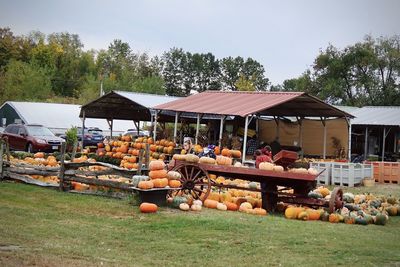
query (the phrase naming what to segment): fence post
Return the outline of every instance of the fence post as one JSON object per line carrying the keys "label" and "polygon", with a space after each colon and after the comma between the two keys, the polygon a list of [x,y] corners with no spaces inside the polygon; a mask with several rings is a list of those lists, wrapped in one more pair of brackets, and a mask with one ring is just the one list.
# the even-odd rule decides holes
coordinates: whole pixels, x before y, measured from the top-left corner
{"label": "fence post", "polygon": [[79,140],[75,139],[73,144],[73,148],[71,156],[71,161],[75,158],[77,150],[78,142],[78,141]]}
{"label": "fence post", "polygon": [[2,139],[0,139],[0,181],[3,180],[3,156],[4,144]]}
{"label": "fence post", "polygon": [[138,167],[137,174],[140,175],[142,175],[142,171],[143,159],[144,150],[142,149],[141,148],[139,152]]}
{"label": "fence post", "polygon": [[61,152],[60,167],[60,171],[58,176],[59,180],[59,189],[60,191],[64,191],[64,182],[65,166],[65,162],[64,164],[65,158],[66,148],[66,144],[64,141],[61,146]]}
{"label": "fence post", "polygon": [[149,152],[149,145],[147,142],[145,149],[145,162],[146,170],[148,170],[149,162],[149,155],[150,157]]}

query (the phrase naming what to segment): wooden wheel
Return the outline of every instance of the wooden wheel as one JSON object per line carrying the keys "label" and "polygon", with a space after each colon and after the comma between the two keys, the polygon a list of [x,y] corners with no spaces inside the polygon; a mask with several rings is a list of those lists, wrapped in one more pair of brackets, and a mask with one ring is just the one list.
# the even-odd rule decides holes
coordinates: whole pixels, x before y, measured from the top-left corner
{"label": "wooden wheel", "polygon": [[329,213],[333,213],[334,212],[338,209],[342,208],[344,204],[343,199],[343,192],[341,188],[339,187],[335,187],[332,192],[331,195],[331,197],[329,201]]}
{"label": "wooden wheel", "polygon": [[207,172],[196,164],[188,163],[184,163],[174,167],[173,170],[179,172],[181,175],[182,190],[181,188],[176,194],[182,193],[189,194],[195,199],[199,199],[203,201],[207,198],[210,192],[211,188],[211,184],[209,176]]}

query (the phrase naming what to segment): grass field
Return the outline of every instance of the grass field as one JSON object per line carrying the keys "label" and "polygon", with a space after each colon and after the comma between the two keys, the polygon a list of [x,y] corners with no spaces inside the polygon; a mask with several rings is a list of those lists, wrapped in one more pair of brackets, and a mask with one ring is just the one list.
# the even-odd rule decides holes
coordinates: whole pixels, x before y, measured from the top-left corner
{"label": "grass field", "polygon": [[[145,215],[138,212],[137,206],[132,205],[131,201],[64,193],[28,185],[4,182],[0,184],[0,266],[175,266],[336,266],[400,266],[400,217],[391,217],[386,226],[332,224],[324,222],[307,222],[288,220],[279,215],[271,215],[260,217],[234,212],[223,212],[205,209],[199,213],[185,213],[178,210],[165,208],[156,214]],[[400,186],[385,186],[367,190],[375,193],[386,192],[400,196]]]}

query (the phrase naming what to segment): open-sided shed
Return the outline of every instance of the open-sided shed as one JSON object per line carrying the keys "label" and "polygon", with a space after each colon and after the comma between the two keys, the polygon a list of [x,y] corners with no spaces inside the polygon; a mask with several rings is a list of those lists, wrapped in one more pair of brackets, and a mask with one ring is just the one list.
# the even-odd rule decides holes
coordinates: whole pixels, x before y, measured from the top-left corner
{"label": "open-sided shed", "polygon": [[[250,122],[254,119],[258,120],[259,116],[271,116],[277,119],[281,117],[289,116],[296,117],[299,122],[301,133],[301,120],[307,117],[319,117],[324,125],[327,118],[353,118],[354,116],[348,113],[328,104],[317,98],[302,92],[237,92],[215,91],[208,91],[197,94],[155,106],[153,109],[164,112],[175,112],[175,128],[176,130],[179,113],[197,113],[197,119],[196,142],[198,137],[198,130],[201,116],[205,114],[215,114],[220,116],[220,146],[222,137],[224,119],[228,116],[237,116],[245,119],[244,130],[243,153],[243,160],[245,159],[248,127]],[[325,138],[324,143],[324,152],[326,144],[326,131],[324,131]]]}

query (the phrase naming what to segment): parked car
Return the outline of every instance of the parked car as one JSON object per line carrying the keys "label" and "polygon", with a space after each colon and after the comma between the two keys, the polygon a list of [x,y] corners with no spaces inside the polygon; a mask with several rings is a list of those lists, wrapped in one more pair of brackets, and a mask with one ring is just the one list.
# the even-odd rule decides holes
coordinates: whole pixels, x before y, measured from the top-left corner
{"label": "parked car", "polygon": [[[85,126],[84,135],[83,147],[90,146],[97,146],[97,144],[103,142],[104,138],[102,130],[96,127],[86,128]],[[77,127],[77,138],[80,143],[82,140],[82,127]],[[66,139],[66,135],[60,135],[61,138]]]}
{"label": "parked car", "polygon": [[127,131],[123,133],[124,137],[126,135],[137,136],[149,136],[149,131],[143,130],[139,130],[139,135],[138,134],[136,129],[128,129]]}
{"label": "parked car", "polygon": [[18,150],[30,152],[35,152],[40,151],[47,152],[60,151],[61,144],[64,140],[54,135],[48,128],[41,125],[31,124],[27,125],[17,124],[9,124],[5,129],[2,135],[8,137],[8,141],[10,146],[10,149],[14,150]]}

